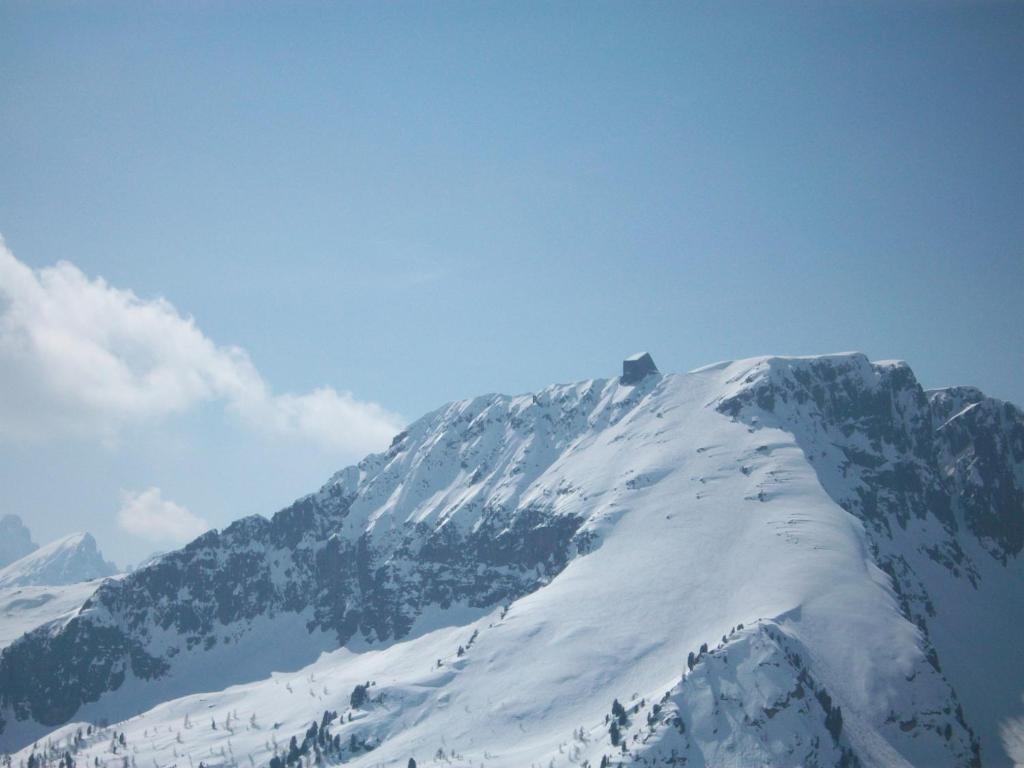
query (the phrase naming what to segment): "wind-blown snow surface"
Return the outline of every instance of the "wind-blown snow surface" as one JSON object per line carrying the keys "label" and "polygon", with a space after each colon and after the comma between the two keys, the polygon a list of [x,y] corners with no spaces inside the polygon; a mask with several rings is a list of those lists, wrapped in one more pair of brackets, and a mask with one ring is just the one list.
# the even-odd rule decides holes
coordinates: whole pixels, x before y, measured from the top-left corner
{"label": "wind-blown snow surface", "polygon": [[[342,649],[308,608],[215,625],[211,635],[235,639],[184,650],[170,624],[130,635],[167,667],[148,680],[130,672],[46,738],[58,755],[72,738],[76,761],[109,765],[264,765],[329,709],[342,715],[329,728],[342,742],[332,758],[355,766],[435,764],[503,766],[631,764],[704,766],[811,765],[959,766],[977,763],[979,743],[985,766],[1011,764],[1002,740],[1023,714],[1024,670],[1013,645],[1024,623],[1019,599],[1022,576],[1013,530],[987,518],[981,502],[960,503],[934,489],[985,486],[936,469],[931,441],[933,407],[906,367],[847,355],[812,359],[767,358],[720,364],[685,375],[653,375],[630,387],[614,379],[582,382],[519,397],[488,396],[447,406],[410,426],[389,451],[339,473],[309,502],[315,508],[343,499],[333,536],[381,546],[374,577],[427,596],[397,609],[411,624],[362,625]],[[435,601],[438,579],[465,579],[465,568],[450,577],[441,563],[423,571],[423,531],[462,543],[500,519],[500,541],[523,519],[548,535],[552,519],[568,521],[565,557],[507,566],[509,605],[487,603],[489,591],[453,589],[463,602]],[[129,631],[114,596],[19,642],[42,652],[84,621]],[[8,700],[4,744],[20,747],[51,729],[23,716],[30,700]],[[112,717],[123,722],[76,741],[81,722]],[[969,431],[951,447],[951,462],[980,444]],[[367,703],[349,708],[353,687],[372,680]],[[216,691],[231,665],[244,669],[227,689]],[[506,573],[489,561],[478,566],[489,580]],[[112,587],[134,596],[135,573]],[[612,745],[609,719],[615,720],[624,747]],[[111,746],[111,734],[124,732],[126,747]],[[625,705],[622,717],[611,716],[614,699]],[[273,589],[288,589],[281,573]]]}
{"label": "wind-blown snow surface", "polygon": [[99,585],[95,582],[82,582],[68,585],[9,587],[0,589],[0,650],[19,637],[43,625],[75,614]]}

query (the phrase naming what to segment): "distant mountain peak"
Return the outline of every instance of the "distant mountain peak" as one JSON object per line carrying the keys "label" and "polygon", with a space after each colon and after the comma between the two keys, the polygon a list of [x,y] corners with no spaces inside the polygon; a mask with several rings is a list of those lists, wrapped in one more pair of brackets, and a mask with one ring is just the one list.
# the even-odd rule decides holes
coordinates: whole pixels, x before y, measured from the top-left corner
{"label": "distant mountain peak", "polygon": [[30,531],[24,524],[19,516],[12,514],[7,514],[0,518],[0,569],[35,551],[39,546],[32,541]]}
{"label": "distant mountain peak", "polygon": [[71,534],[34,550],[0,570],[0,588],[43,585],[52,586],[88,581],[116,574],[118,570],[115,565],[104,559],[93,536],[88,533],[80,532]]}

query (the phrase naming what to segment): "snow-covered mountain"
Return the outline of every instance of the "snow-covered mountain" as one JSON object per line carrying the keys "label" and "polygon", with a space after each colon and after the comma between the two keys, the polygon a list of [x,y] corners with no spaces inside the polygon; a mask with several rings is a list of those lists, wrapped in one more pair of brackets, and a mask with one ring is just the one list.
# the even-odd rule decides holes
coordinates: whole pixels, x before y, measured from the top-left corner
{"label": "snow-covered mountain", "polygon": [[0,518],[0,569],[36,550],[38,546],[32,540],[29,529],[25,526],[19,516],[12,514],[7,514]]}
{"label": "snow-covered mountain", "polygon": [[42,759],[133,766],[344,763],[359,766],[447,763],[458,766],[681,765],[1000,766],[1024,759],[1024,667],[1017,646],[1023,624],[1024,414],[969,387],[925,392],[906,365],[847,354],[813,358],[761,358],[713,365],[685,375],[661,375],[634,356],[627,378],[584,381],[518,397],[491,395],[450,404],[413,423],[384,453],[370,456],[270,519],[248,517],[97,589],[81,609],[25,634],[0,653],[0,746]]}
{"label": "snow-covered mountain", "polygon": [[92,535],[88,533],[73,533],[37,549],[0,570],[0,589],[41,585],[52,586],[73,584],[105,577],[117,573],[117,567],[104,560]]}
{"label": "snow-covered mountain", "polygon": [[97,580],[117,573],[116,567],[103,559],[92,536],[86,533],[76,533],[36,549],[0,570],[0,648],[4,648],[19,637],[36,628],[62,618],[70,618],[98,588]]}

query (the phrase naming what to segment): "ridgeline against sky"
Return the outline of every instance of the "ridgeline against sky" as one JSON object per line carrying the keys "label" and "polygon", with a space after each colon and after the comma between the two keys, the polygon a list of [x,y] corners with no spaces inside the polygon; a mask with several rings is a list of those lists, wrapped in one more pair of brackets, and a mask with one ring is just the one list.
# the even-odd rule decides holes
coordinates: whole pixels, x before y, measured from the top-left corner
{"label": "ridgeline against sky", "polygon": [[0,270],[0,475],[7,512],[21,514],[41,543],[85,527],[121,565],[245,514],[275,510],[440,403],[486,391],[532,392],[551,382],[615,375],[622,355],[649,348],[665,373],[763,353],[813,354],[859,348],[875,359],[906,358],[926,387],[971,382],[993,396],[1024,403],[1024,150],[1024,9],[1018,4],[679,5],[545,4],[409,6],[264,4],[237,14],[230,6],[48,5],[7,3],[0,7],[0,230],[8,250]]}

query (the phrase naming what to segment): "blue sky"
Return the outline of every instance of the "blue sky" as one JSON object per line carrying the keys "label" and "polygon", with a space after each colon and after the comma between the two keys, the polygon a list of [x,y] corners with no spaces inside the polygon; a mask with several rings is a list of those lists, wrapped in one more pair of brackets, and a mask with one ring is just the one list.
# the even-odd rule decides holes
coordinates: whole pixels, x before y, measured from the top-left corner
{"label": "blue sky", "polygon": [[[18,512],[42,541],[86,527],[119,563],[172,545],[201,524],[222,525],[243,513],[271,513],[374,445],[389,428],[451,399],[615,373],[624,354],[648,348],[664,371],[682,371],[725,358],[859,349],[874,358],[906,358],[926,386],[967,383],[1024,404],[1024,6],[1014,3],[259,3],[6,3],[0,4],[0,228],[12,260],[0,279],[21,286],[21,330],[56,321],[68,347],[45,358],[8,355],[0,372],[0,442],[1,512]],[[143,380],[109,385],[81,349],[88,344],[138,366],[169,359],[166,391]],[[70,389],[81,375],[95,378],[89,399]],[[35,312],[43,295],[64,315]],[[182,518],[179,528],[138,523]]]}

